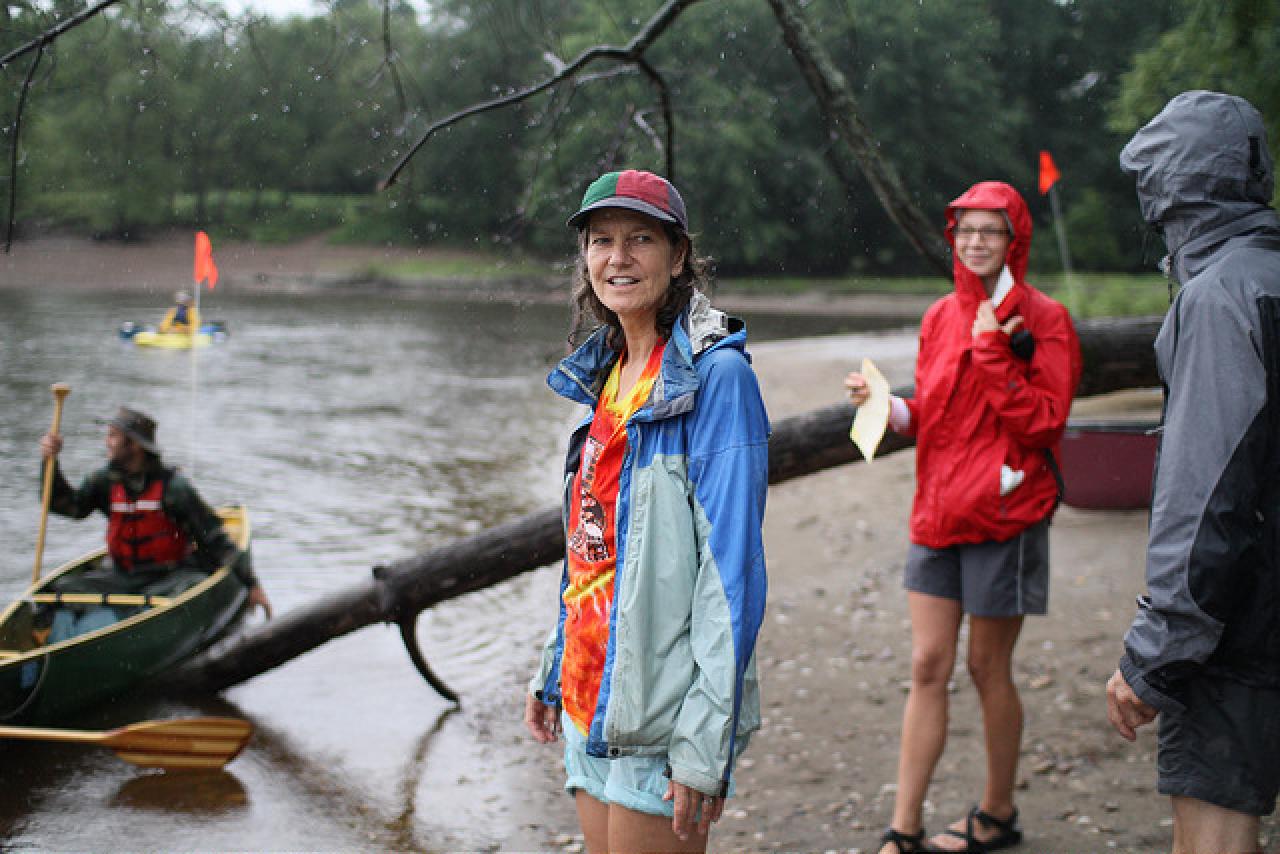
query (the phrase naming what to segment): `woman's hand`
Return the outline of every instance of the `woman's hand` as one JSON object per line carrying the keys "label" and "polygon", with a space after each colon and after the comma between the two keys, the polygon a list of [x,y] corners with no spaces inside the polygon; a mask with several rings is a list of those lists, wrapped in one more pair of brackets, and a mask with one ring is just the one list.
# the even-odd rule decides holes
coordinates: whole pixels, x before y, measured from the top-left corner
{"label": "woman's hand", "polygon": [[855,371],[848,374],[845,379],[844,384],[849,398],[855,407],[863,405],[870,396],[870,389],[866,378],[860,373]]}
{"label": "woman's hand", "polygon": [[993,305],[990,299],[981,301],[972,328],[972,337],[976,339],[985,332],[996,331],[1002,332],[1007,336],[1012,334],[1023,322],[1023,318],[1019,315],[1012,316],[1003,326],[997,319]]}
{"label": "woman's hand", "polygon": [[[688,839],[689,833],[696,828],[698,834],[705,837],[709,832],[711,824],[719,820],[723,811],[725,798],[711,796],[673,780],[669,782],[664,800],[674,801],[673,831],[677,837],[683,841]],[[699,816],[699,806],[702,810]]]}
{"label": "woman's hand", "polygon": [[546,744],[554,742],[559,734],[559,719],[558,712],[555,706],[544,704],[531,694],[526,696],[524,719],[525,726],[534,739],[539,743]]}

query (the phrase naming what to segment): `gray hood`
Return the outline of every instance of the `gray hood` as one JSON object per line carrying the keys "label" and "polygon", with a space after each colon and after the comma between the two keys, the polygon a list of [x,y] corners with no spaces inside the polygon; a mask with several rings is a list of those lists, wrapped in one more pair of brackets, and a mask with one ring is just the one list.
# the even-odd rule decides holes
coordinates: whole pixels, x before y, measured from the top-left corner
{"label": "gray hood", "polygon": [[1135,178],[1143,219],[1162,229],[1167,247],[1176,264],[1178,251],[1190,241],[1242,220],[1259,218],[1258,226],[1276,221],[1268,207],[1273,193],[1273,164],[1261,115],[1247,100],[1231,95],[1199,90],[1181,93],[1131,139],[1120,155],[1120,167]]}

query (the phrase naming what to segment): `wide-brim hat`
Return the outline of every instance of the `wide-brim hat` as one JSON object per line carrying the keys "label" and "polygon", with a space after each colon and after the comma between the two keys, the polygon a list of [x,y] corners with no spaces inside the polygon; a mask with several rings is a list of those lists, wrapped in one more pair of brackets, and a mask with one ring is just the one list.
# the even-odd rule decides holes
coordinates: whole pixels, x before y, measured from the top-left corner
{"label": "wide-brim hat", "polygon": [[677,226],[683,232],[688,232],[688,220],[684,202],[676,188],[664,178],[653,173],[639,170],[626,170],[606,173],[591,183],[584,194],[580,208],[568,221],[569,226],[579,228],[584,226],[591,211],[609,208],[619,208],[636,211]]}
{"label": "wide-brim hat", "polygon": [[161,452],[155,440],[156,423],[153,419],[138,411],[122,406],[112,418],[98,419],[99,423],[115,427],[148,452],[159,456]]}

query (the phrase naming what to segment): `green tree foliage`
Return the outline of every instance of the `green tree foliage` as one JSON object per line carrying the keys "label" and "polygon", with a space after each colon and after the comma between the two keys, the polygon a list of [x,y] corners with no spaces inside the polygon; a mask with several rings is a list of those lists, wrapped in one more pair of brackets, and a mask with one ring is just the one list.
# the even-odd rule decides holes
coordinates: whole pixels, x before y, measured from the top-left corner
{"label": "green tree foliage", "polygon": [[[542,81],[583,50],[599,44],[625,45],[661,5],[660,0],[439,0],[421,3],[336,0],[322,17],[230,19],[175,0],[130,0],[60,38],[41,67],[24,128],[19,209],[26,221],[74,219],[98,232],[128,236],[158,225],[189,224],[262,234],[261,222],[276,222],[281,233],[324,226],[343,238],[454,245],[495,244],[555,258],[571,251],[564,223],[588,181],[604,170],[634,167],[662,170],[673,152],[677,183],[686,194],[701,247],[726,271],[784,273],[921,272],[927,270],[882,211],[849,154],[824,122],[763,0],[705,0],[689,8],[645,56],[669,87],[675,119],[675,151],[667,151],[668,129],[656,88],[638,69],[599,62],[570,83],[511,107],[466,119],[430,140],[390,192],[374,188],[430,123],[465,107]],[[1189,75],[1163,75],[1156,60],[1182,64],[1191,44],[1220,77],[1277,120],[1280,110],[1266,84],[1277,72],[1276,18],[1238,0],[1215,19],[1213,3],[1188,0],[811,0],[805,11],[857,94],[863,117],[924,211],[935,212],[975,180],[1005,179],[1024,191],[1042,228],[1049,226],[1048,207],[1034,190],[1037,153],[1049,148],[1063,171],[1062,194],[1078,268],[1132,267],[1140,263],[1132,189],[1114,165],[1128,117],[1184,87]],[[76,0],[12,0],[0,8],[0,48],[22,43],[83,6]],[[10,115],[26,67],[18,62],[0,76],[0,104]],[[1041,236],[1032,263],[1057,270],[1055,245]],[[1244,46],[1238,57],[1222,58],[1226,45]],[[1184,6],[1200,17],[1182,24]]]}
{"label": "green tree foliage", "polygon": [[[1271,0],[1184,0],[1177,4],[1176,23],[1133,57],[1130,70],[1123,76],[1110,103],[1108,127],[1121,145],[1141,126],[1158,113],[1172,96],[1191,89],[1209,89],[1240,95],[1255,105],[1265,117],[1273,159],[1280,153],[1280,91],[1275,81],[1280,78],[1280,5]],[[1096,206],[1094,227],[1107,222],[1109,229],[1136,235],[1142,228],[1135,203],[1121,214]],[[1135,236],[1130,245],[1140,242]]]}
{"label": "green tree foliage", "polygon": [[1280,150],[1280,61],[1280,4],[1267,0],[1183,0],[1181,23],[1161,35],[1154,45],[1135,54],[1132,70],[1127,74],[1111,115],[1111,126],[1125,138],[1156,114],[1174,94],[1193,89],[1211,89],[1245,97],[1263,113],[1273,156]]}

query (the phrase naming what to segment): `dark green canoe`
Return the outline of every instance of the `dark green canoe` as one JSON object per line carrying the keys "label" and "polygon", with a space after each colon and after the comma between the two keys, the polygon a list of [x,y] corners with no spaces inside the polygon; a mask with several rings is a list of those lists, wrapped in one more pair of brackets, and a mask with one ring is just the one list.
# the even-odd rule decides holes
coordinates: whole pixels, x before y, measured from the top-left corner
{"label": "dark green canoe", "polygon": [[[69,579],[97,565],[106,553],[104,549],[66,564],[43,578],[0,615],[0,722],[52,723],[74,712],[109,699],[197,653],[222,636],[244,613],[248,590],[228,567],[223,567],[187,589],[168,598],[118,594],[82,594],[61,594],[61,603],[51,602],[50,586],[56,579]],[[62,641],[40,644],[35,627],[36,607],[76,609],[78,614],[96,608],[95,614],[118,614],[119,620]],[[242,549],[248,546],[250,535],[247,510],[243,506],[218,510],[230,538]]]}

